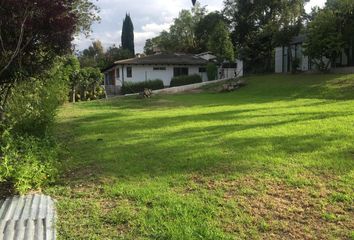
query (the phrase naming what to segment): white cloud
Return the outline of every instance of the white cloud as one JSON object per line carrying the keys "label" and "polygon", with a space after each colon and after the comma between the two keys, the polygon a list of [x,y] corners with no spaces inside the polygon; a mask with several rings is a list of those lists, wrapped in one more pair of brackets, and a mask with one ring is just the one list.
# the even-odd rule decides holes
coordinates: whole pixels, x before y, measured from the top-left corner
{"label": "white cloud", "polygon": [[[82,36],[75,38],[74,42],[79,50],[86,48],[90,45],[93,40],[100,40],[105,48],[113,44],[120,45],[122,23],[126,13],[130,13],[135,29],[135,47],[137,52],[142,52],[146,39],[156,36],[163,30],[167,30],[173,21],[173,19],[177,17],[179,12],[183,9],[190,9],[192,5],[190,0],[108,0],[99,0],[94,2],[99,6],[101,10],[100,14],[102,22],[93,24],[93,32],[89,38]],[[222,10],[223,4],[223,0],[198,0],[203,6],[207,6],[208,11]],[[307,4],[306,8],[308,12],[311,8],[311,7],[316,5],[323,6],[325,1],[326,0],[311,0],[311,2]]]}
{"label": "white cloud", "polygon": [[160,24],[154,23],[150,23],[148,24],[147,24],[143,26],[142,25],[142,30],[146,32],[160,33],[161,32],[164,30],[168,30],[171,25],[171,23],[164,23]]}
{"label": "white cloud", "polygon": [[326,0],[311,0],[310,2],[306,4],[305,8],[307,12],[311,12],[311,8],[316,6],[321,7],[323,7],[325,4]]}

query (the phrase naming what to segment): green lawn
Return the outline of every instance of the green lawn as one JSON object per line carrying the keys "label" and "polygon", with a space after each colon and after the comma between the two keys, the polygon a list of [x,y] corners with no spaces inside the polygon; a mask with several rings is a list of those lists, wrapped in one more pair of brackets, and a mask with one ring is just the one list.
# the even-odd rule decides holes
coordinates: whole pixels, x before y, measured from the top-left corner
{"label": "green lawn", "polygon": [[248,86],[232,93],[214,93],[212,88],[205,89],[202,93],[155,96],[151,99],[121,98],[108,101],[100,101],[65,105],[60,111],[56,128],[57,135],[66,150],[63,158],[64,173],[56,185],[46,188],[45,192],[58,200],[57,206],[59,214],[58,229],[60,239],[267,239],[354,239],[354,75],[270,75],[247,77]]}

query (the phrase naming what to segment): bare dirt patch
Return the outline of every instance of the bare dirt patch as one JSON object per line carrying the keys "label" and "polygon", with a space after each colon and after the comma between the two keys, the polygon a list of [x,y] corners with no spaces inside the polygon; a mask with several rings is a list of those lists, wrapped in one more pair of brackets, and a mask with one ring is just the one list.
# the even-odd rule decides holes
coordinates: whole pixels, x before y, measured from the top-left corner
{"label": "bare dirt patch", "polygon": [[[246,232],[245,235],[251,237],[250,229],[257,231],[259,236],[263,239],[350,239],[351,230],[354,228],[354,210],[351,202],[339,202],[331,201],[331,195],[336,191],[330,186],[334,179],[328,178],[328,182],[318,179],[317,183],[313,186],[296,187],[279,180],[274,180],[268,179],[264,180],[254,177],[246,177],[230,180],[208,180],[200,176],[195,175],[191,177],[191,181],[199,187],[213,191],[223,191],[223,205],[228,206],[230,208],[221,207],[222,211],[220,215],[221,219],[232,219],[221,223],[221,227],[227,232],[232,233]],[[191,192],[189,188],[186,192]]]}

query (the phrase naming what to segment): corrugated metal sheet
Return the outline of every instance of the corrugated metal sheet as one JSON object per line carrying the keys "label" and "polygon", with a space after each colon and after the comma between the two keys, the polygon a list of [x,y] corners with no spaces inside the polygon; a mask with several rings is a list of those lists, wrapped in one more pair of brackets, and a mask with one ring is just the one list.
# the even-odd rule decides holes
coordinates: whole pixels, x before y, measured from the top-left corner
{"label": "corrugated metal sheet", "polygon": [[4,200],[0,200],[0,240],[53,240],[56,238],[55,229],[55,222],[56,214],[53,200],[49,196],[34,194],[36,195],[18,196],[11,197]]}

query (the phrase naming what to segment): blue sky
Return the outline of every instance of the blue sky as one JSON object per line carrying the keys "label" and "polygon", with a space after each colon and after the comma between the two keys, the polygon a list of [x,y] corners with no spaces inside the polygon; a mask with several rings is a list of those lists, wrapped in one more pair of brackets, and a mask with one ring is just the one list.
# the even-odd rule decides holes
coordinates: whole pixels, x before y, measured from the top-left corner
{"label": "blue sky", "polygon": [[[76,49],[81,50],[88,47],[93,40],[100,40],[105,47],[115,44],[120,46],[120,41],[122,22],[126,12],[130,13],[135,27],[135,44],[136,52],[142,52],[143,47],[146,39],[156,36],[163,30],[167,30],[174,19],[182,9],[189,9],[191,6],[191,0],[99,0],[93,2],[102,9],[99,14],[101,17],[101,23],[95,23],[92,28],[93,32],[88,38],[81,36],[77,37],[74,42]],[[200,0],[201,4],[207,6],[208,11],[221,10],[223,5],[223,0]],[[312,6],[323,6],[326,0],[311,0],[306,7],[309,12]]]}

